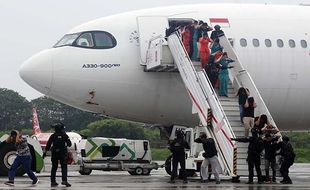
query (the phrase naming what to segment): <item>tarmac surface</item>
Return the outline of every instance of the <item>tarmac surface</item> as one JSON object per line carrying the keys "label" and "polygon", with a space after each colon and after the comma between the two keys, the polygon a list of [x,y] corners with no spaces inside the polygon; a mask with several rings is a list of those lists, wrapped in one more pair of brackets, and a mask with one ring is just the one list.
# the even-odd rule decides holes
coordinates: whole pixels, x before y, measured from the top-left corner
{"label": "tarmac surface", "polygon": [[[121,171],[106,172],[100,171],[94,171],[90,176],[82,176],[77,171],[73,171],[77,168],[70,168],[68,181],[73,185],[67,188],[60,185],[57,187],[51,188],[50,183],[49,172],[44,172],[37,175],[40,181],[37,185],[31,185],[31,181],[27,176],[21,177],[16,177],[14,187],[7,186],[3,183],[7,181],[7,177],[0,177],[0,189],[64,189],[99,190],[109,189],[110,190],[140,190],[144,189],[151,190],[158,190],[165,189],[169,190],[190,189],[207,189],[244,190],[297,190],[310,189],[310,164],[293,164],[290,175],[294,183],[290,185],[285,185],[278,182],[275,184],[254,184],[250,185],[246,184],[248,178],[241,178],[241,183],[231,183],[229,178],[223,176],[221,183],[217,185],[214,181],[207,183],[201,183],[199,177],[189,178],[188,184],[184,184],[180,181],[177,180],[175,184],[168,183],[169,179],[169,175],[167,175],[164,169],[162,169],[152,171],[150,176],[130,176],[127,172]],[[61,183],[60,172],[57,175],[58,184]],[[283,179],[277,178],[277,182]]]}

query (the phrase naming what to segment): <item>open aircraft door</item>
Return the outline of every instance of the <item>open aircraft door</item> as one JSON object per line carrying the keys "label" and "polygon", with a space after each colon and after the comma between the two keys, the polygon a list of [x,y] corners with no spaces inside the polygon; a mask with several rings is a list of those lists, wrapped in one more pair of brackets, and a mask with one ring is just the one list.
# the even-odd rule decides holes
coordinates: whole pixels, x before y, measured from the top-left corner
{"label": "open aircraft door", "polygon": [[[147,53],[149,42],[151,39],[159,36],[165,37],[165,32],[167,28],[169,28],[168,18],[163,16],[138,16],[137,19],[138,28],[140,45],[140,64],[142,65],[146,65],[147,57]],[[162,43],[167,43],[166,41]]]}

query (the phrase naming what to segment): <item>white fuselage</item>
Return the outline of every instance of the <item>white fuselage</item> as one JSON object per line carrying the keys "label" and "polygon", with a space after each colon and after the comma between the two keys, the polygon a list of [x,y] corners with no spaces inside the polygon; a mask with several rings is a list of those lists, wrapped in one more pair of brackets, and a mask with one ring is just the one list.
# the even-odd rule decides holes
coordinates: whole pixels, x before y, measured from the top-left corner
{"label": "white fuselage", "polygon": [[[279,128],[287,130],[309,130],[310,101],[306,101],[310,95],[309,83],[310,77],[310,7],[298,6],[247,5],[219,4],[205,4],[203,5],[192,5],[157,8],[130,12],[98,19],[79,26],[71,30],[68,34],[89,31],[107,31],[115,37],[117,44],[113,49],[96,49],[67,46],[52,48],[39,53],[27,60],[20,70],[21,77],[31,86],[41,92],[59,101],[81,109],[123,119],[148,123],[175,124],[191,126],[199,124],[198,117],[192,114],[192,105],[179,74],[166,72],[159,73],[153,72],[144,72],[144,66],[140,66],[140,51],[138,37],[137,16],[164,16],[168,19],[177,18],[190,18],[209,22],[209,18],[229,18],[230,28],[223,28],[227,37],[233,39],[235,49],[244,67],[248,70],[260,92]],[[110,67],[85,68],[85,64],[94,65],[107,64],[114,64],[119,66]],[[247,40],[247,46],[243,48],[240,44],[241,37]],[[259,47],[253,47],[252,39],[259,39]],[[272,47],[266,47],[264,39],[271,39]],[[296,47],[292,48],[288,45],[289,40],[295,40]],[[277,39],[283,40],[284,47],[277,47]],[[306,49],[301,47],[301,39],[308,42]],[[158,26],[150,24],[150,26],[155,28]]]}

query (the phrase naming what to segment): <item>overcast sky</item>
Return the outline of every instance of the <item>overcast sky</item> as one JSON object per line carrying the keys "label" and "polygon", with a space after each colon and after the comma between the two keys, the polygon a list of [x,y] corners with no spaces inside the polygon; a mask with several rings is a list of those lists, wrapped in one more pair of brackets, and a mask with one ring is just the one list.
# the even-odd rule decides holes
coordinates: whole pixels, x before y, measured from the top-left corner
{"label": "overcast sky", "polygon": [[310,0],[297,1],[293,0],[240,0],[149,0],[74,0],[0,0],[0,24],[1,28],[0,39],[0,87],[14,90],[18,92],[29,100],[36,98],[43,95],[33,89],[20,79],[18,72],[19,68],[24,61],[31,56],[39,51],[50,47],[56,43],[65,33],[75,26],[94,19],[126,11],[139,9],[170,5],[174,5],[198,3],[210,3],[214,2],[219,3],[231,2],[236,3],[258,3],[281,4],[297,4],[301,3],[310,4]]}

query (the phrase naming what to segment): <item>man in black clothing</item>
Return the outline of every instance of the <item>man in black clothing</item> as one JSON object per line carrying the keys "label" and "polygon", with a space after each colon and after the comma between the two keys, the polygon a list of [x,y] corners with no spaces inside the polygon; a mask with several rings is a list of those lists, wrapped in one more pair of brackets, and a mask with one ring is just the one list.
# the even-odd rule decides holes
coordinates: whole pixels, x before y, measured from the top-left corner
{"label": "man in black clothing", "polygon": [[276,141],[279,139],[277,137],[273,137],[269,134],[266,134],[263,140],[264,140],[265,156],[265,167],[266,177],[266,181],[269,181],[269,168],[271,165],[272,173],[272,182],[276,182],[276,152],[278,149],[278,145]]}
{"label": "man in black clothing", "polygon": [[176,139],[173,140],[170,144],[169,148],[172,153],[172,172],[171,176],[170,183],[175,183],[175,179],[177,175],[178,163],[180,163],[181,170],[183,178],[183,183],[187,183],[187,178],[185,166],[185,149],[190,149],[189,144],[185,141],[183,131],[181,130],[177,130],[176,133]]}
{"label": "man in black clothing", "polygon": [[68,183],[67,178],[67,147],[70,147],[72,144],[67,134],[65,133],[64,128],[65,128],[64,124],[60,123],[55,124],[51,126],[54,127],[55,131],[50,137],[48,141],[44,152],[43,157],[45,157],[47,151],[51,150],[51,159],[52,163],[51,176],[51,186],[54,187],[58,186],[58,184],[56,181],[56,173],[58,166],[58,161],[59,161],[61,165],[62,175],[62,185],[66,185],[64,186],[69,187],[72,185]]}
{"label": "man in black clothing", "polygon": [[288,174],[289,174],[289,167],[293,165],[295,157],[295,154],[291,144],[289,143],[289,139],[287,136],[283,136],[282,139],[283,140],[280,145],[281,149],[280,154],[282,158],[281,159],[282,163],[280,169],[281,175],[283,176],[283,180],[279,182],[286,184],[292,184],[292,182]]}
{"label": "man in black clothing", "polygon": [[248,149],[248,153],[247,160],[248,164],[249,176],[248,184],[253,184],[254,170],[254,166],[257,173],[258,182],[260,185],[263,181],[262,180],[262,176],[260,166],[261,162],[260,161],[260,156],[263,149],[263,144],[262,140],[258,135],[259,132],[257,128],[252,128],[251,133],[252,131],[252,137],[242,138],[233,138],[231,139],[240,142],[249,142]]}
{"label": "man in black clothing", "polygon": [[207,138],[207,137],[206,133],[202,133],[199,138],[195,139],[195,142],[198,143],[202,143],[204,151],[203,155],[205,159],[204,160],[202,163],[201,168],[201,172],[202,182],[208,182],[208,176],[209,178],[208,169],[208,165],[210,164],[212,169],[212,173],[214,174],[216,180],[216,184],[220,184],[219,172],[220,173],[222,173],[222,169],[218,160],[217,155],[217,150],[215,145],[215,141],[211,138]]}
{"label": "man in black clothing", "polygon": [[219,25],[215,25],[214,28],[215,30],[212,31],[211,36],[210,38],[214,41],[216,39],[224,35],[224,32],[222,31],[220,26]]}

